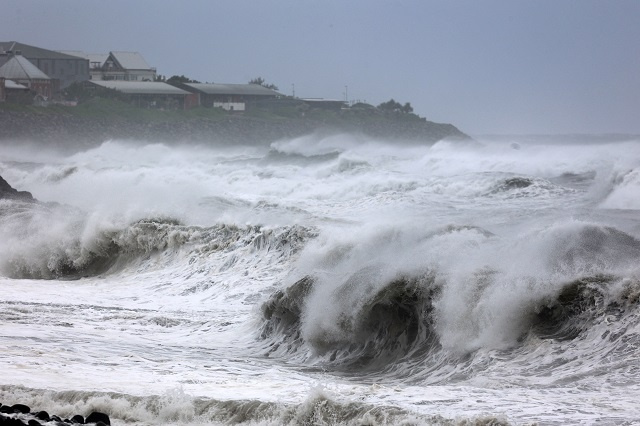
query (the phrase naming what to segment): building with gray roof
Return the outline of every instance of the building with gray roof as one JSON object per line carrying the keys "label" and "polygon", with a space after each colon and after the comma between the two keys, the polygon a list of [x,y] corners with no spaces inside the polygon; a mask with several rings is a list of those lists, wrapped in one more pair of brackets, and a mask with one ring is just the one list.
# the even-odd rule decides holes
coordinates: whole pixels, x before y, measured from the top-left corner
{"label": "building with gray roof", "polygon": [[197,96],[183,89],[161,82],[133,81],[109,80],[92,80],[86,83],[96,89],[109,90],[113,90],[121,94],[134,105],[142,107],[178,109],[184,109],[193,105]]}
{"label": "building with gray roof", "polygon": [[171,95],[187,95],[189,92],[180,88],[161,82],[131,81],[109,80],[105,80],[101,81],[91,81],[92,84],[105,88],[112,89],[127,94],[148,94]]}
{"label": "building with gray roof", "polygon": [[156,68],[150,67],[141,54],[137,52],[116,51],[112,51],[107,54],[86,54],[82,52],[76,52],[75,54],[88,60],[90,67],[90,78],[92,81],[101,80],[135,81],[148,81],[153,82],[156,78]]}
{"label": "building with gray roof", "polygon": [[61,52],[50,50],[13,41],[0,42],[0,65],[6,64],[13,55],[20,55],[27,59],[40,70],[50,78],[59,81],[52,84],[55,89],[59,88],[63,89],[75,82],[81,82],[89,79],[89,64],[86,59]]}
{"label": "building with gray roof", "polygon": [[18,53],[11,55],[6,63],[0,67],[0,77],[8,81],[12,81],[26,87],[45,98],[52,97],[55,88],[52,79],[44,73],[28,60]]}
{"label": "building with gray roof", "polygon": [[180,83],[179,87],[199,95],[199,104],[206,107],[219,107],[231,111],[245,111],[248,105],[261,100],[274,99],[284,96],[277,91],[255,84],[230,84],[208,83]]}

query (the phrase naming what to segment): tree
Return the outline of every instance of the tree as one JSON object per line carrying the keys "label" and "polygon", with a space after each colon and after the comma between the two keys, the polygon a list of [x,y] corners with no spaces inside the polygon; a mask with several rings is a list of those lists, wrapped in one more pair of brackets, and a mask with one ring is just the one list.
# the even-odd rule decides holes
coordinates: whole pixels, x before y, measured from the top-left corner
{"label": "tree", "polygon": [[179,75],[174,75],[172,76],[165,81],[170,84],[173,83],[200,83],[199,81],[190,79],[187,77],[183,75],[177,76]]}
{"label": "tree", "polygon": [[252,79],[247,83],[250,84],[256,84],[272,90],[278,90],[278,87],[274,84],[271,83],[267,84],[264,78],[260,77],[257,77]]}
{"label": "tree", "polygon": [[378,108],[385,111],[392,111],[397,112],[402,110],[402,105],[398,102],[393,99],[388,100],[390,101],[384,102],[378,105]]}
{"label": "tree", "polygon": [[386,111],[398,112],[405,113],[412,113],[413,109],[410,103],[408,102],[403,105],[393,99],[389,99],[391,100],[382,103],[378,105],[378,109]]}

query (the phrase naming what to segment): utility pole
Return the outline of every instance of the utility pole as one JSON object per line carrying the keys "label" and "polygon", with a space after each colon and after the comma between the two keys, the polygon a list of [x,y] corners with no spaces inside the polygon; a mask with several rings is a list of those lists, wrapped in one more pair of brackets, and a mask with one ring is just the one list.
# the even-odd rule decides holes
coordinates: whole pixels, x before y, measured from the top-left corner
{"label": "utility pole", "polygon": [[343,86],[345,87],[345,103],[349,104],[348,103],[348,87],[347,85]]}
{"label": "utility pole", "polygon": [[295,85],[296,84],[292,83],[292,97],[295,98]]}

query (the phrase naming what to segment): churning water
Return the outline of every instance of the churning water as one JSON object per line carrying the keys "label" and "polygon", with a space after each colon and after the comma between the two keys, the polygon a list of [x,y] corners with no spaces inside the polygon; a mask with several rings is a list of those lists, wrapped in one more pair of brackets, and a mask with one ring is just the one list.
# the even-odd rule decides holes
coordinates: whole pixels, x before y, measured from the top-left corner
{"label": "churning water", "polygon": [[560,140],[543,144],[518,141],[440,142],[432,146],[401,145],[345,136],[309,137],[272,144],[269,148],[181,146],[115,141],[66,157],[13,146],[0,148],[0,173],[15,189],[31,191],[41,204],[0,200],[0,401],[8,404],[20,402],[61,415],[97,410],[110,414],[113,424],[530,424],[631,424],[640,418],[640,148],[638,141],[601,143]]}

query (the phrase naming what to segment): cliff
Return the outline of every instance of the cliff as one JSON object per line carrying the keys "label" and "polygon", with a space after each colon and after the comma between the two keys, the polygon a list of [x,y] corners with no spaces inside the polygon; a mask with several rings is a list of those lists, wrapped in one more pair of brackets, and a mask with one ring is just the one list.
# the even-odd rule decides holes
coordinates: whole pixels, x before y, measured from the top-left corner
{"label": "cliff", "polygon": [[28,202],[36,202],[31,193],[26,191],[19,191],[12,187],[11,187],[9,183],[0,176],[0,200],[5,199],[18,200]]}

